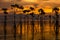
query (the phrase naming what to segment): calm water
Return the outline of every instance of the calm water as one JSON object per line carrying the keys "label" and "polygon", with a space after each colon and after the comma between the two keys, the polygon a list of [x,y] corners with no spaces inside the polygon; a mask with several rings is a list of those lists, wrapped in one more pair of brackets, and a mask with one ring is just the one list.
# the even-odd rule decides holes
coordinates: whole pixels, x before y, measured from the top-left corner
{"label": "calm water", "polygon": [[[55,16],[54,15],[51,16],[51,21],[48,15],[47,16],[41,16],[41,15],[39,16],[38,15],[34,15],[34,20],[31,15],[15,15],[17,17],[15,18],[15,23],[16,23],[16,40],[21,40],[22,39],[22,40],[55,40],[56,39],[55,29],[54,29],[56,26],[55,26]],[[7,15],[7,21],[6,21],[7,25],[6,25],[6,40],[14,40],[14,32],[15,30],[14,30],[14,15]],[[0,15],[0,40],[4,40],[4,15]],[[21,27],[21,25],[22,25],[22,38],[20,37],[20,32],[21,32],[20,27]],[[60,31],[59,31],[59,34],[58,34],[58,39],[60,40],[60,39],[59,39],[60,37],[59,36],[60,36]],[[60,19],[58,20],[59,21],[59,30],[60,30],[60,21],[59,21]],[[20,23],[20,21],[23,23]],[[20,24],[22,24],[20,25]],[[34,29],[34,31],[33,30]],[[21,38],[21,39],[20,38]]]}

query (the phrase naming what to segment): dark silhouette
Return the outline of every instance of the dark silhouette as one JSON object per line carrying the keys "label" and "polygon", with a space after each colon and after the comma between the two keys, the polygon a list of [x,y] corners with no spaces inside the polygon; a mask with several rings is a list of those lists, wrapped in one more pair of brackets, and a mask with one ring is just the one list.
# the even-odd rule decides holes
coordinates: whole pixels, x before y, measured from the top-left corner
{"label": "dark silhouette", "polygon": [[29,14],[32,16],[31,26],[32,24],[32,40],[34,40],[34,13],[33,12]]}
{"label": "dark silhouette", "polygon": [[14,5],[11,5],[11,7],[14,7]]}
{"label": "dark silhouette", "polygon": [[7,12],[7,8],[2,8],[2,9],[4,12],[4,14],[9,14]]}
{"label": "dark silhouette", "polygon": [[30,16],[34,17],[34,12],[33,12],[29,14],[32,15]]}
{"label": "dark silhouette", "polygon": [[56,21],[55,26],[56,30],[55,28],[56,37],[56,40],[60,40],[58,39],[59,29],[59,20],[58,22],[59,16],[58,14],[59,8],[55,7],[54,9],[53,7],[53,11],[55,11],[56,18],[55,22]]}
{"label": "dark silhouette", "polygon": [[24,9],[24,7],[22,6],[18,7],[21,9]]}
{"label": "dark silhouette", "polygon": [[[30,13],[30,14],[32,17],[31,26],[32,24],[32,40],[34,40],[34,23],[33,19],[34,21],[33,17],[34,13]],[[23,10],[24,13],[29,12],[32,10],[34,10],[31,6],[30,8],[31,10]],[[28,27],[29,29],[28,25],[29,25],[27,20],[27,34],[28,36]],[[26,17],[27,19],[27,14]],[[27,37],[27,38],[28,38],[29,37]]]}
{"label": "dark silhouette", "polygon": [[56,7],[52,9],[54,10],[52,11],[55,11],[56,16],[57,15],[59,10],[60,9]]}
{"label": "dark silhouette", "polygon": [[19,7],[19,5],[18,4],[15,4],[11,5],[11,7]]}
{"label": "dark silhouette", "polygon": [[[33,12],[29,14],[32,15],[30,16],[34,17],[34,12]],[[32,7],[29,8],[33,11],[35,9]]]}
{"label": "dark silhouette", "polygon": [[51,32],[52,21],[51,16],[50,14],[49,16],[49,20],[50,32]]}
{"label": "dark silhouette", "polygon": [[18,4],[15,4],[13,5],[10,6],[14,8],[17,7],[15,8],[20,8]]}
{"label": "dark silhouette", "polygon": [[2,9],[4,12],[4,40],[6,40],[6,30],[7,22],[6,24],[7,16],[8,12],[7,14],[7,8],[2,8]]}
{"label": "dark silhouette", "polygon": [[41,15],[45,15],[45,13],[43,9],[39,9],[38,11]]}
{"label": "dark silhouette", "polygon": [[40,13],[41,17],[39,15],[40,22],[41,34],[41,40],[45,40],[43,32],[44,28],[44,17],[45,13],[43,9],[39,9],[38,12]]}
{"label": "dark silhouette", "polygon": [[[15,18],[15,14],[16,14],[14,10],[14,40],[16,40],[16,27]],[[16,5],[11,5],[11,7],[16,7]]]}
{"label": "dark silhouette", "polygon": [[30,10],[23,10],[23,13],[30,12]]}
{"label": "dark silhouette", "polygon": [[[22,40],[22,19],[20,15],[20,23],[19,21],[20,29],[20,40]],[[15,6],[16,7],[20,9],[24,9],[23,6],[21,6],[19,7],[16,3]],[[15,15],[15,13],[13,14]],[[15,16],[13,17],[15,18]],[[16,30],[15,29],[15,31],[16,31]]]}
{"label": "dark silhouette", "polygon": [[20,9],[24,9],[24,7],[22,6],[17,5],[19,4],[15,4],[15,8],[16,7]]}
{"label": "dark silhouette", "polygon": [[16,5],[11,5],[12,10],[15,6]]}
{"label": "dark silhouette", "polygon": [[20,15],[20,23],[19,21],[20,27],[20,40],[22,40],[22,19]]}
{"label": "dark silhouette", "polygon": [[33,11],[35,9],[32,7],[29,8]]}

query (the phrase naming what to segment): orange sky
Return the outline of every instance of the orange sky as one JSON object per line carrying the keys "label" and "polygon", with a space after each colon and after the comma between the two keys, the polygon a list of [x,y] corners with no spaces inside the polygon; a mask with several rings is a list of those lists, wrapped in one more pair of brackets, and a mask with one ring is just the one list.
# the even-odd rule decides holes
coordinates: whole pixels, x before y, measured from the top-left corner
{"label": "orange sky", "polygon": [[1,0],[0,2],[5,2],[9,3],[7,2],[12,3],[18,3],[16,4],[24,3],[22,4],[27,3],[28,3],[28,4],[32,2],[33,3],[43,3],[41,4],[46,3],[53,3],[60,4],[60,0]]}
{"label": "orange sky", "polygon": [[[37,7],[39,8],[43,8],[45,11],[46,12],[52,12],[52,8],[56,6],[60,8],[60,0],[1,0],[0,3],[0,8],[4,7],[8,7],[6,8],[10,7],[11,4],[16,3],[20,5],[25,5],[23,6],[27,5],[31,5],[29,6],[34,5],[38,4]],[[37,8],[35,9],[36,10],[37,10]],[[37,11],[35,11],[36,12],[37,14]],[[10,9],[9,8],[9,10],[10,10]]]}
{"label": "orange sky", "polygon": [[36,5],[37,4],[41,6],[41,7],[50,6],[54,7],[55,6],[60,6],[60,0],[0,0],[0,8],[5,7],[10,7],[11,4],[16,4],[14,3],[21,5],[32,5],[30,4]]}

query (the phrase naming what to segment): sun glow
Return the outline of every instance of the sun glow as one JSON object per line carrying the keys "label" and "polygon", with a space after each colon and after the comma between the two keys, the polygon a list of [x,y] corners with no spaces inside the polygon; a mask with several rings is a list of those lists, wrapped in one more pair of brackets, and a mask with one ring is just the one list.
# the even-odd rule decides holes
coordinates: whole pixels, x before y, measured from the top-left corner
{"label": "sun glow", "polygon": [[37,0],[22,0],[25,2],[37,2]]}

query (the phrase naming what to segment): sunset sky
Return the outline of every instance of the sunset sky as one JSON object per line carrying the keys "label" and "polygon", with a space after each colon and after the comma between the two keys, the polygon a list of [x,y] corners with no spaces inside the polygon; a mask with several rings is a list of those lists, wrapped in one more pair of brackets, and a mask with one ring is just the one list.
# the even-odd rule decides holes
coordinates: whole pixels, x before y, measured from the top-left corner
{"label": "sunset sky", "polygon": [[23,5],[30,4],[38,4],[42,6],[49,6],[47,5],[52,6],[60,6],[60,0],[0,0],[0,7],[9,7],[10,5],[15,3]]}
{"label": "sunset sky", "polygon": [[[32,6],[30,5],[35,5],[33,6],[37,5],[38,8],[35,9],[35,13],[39,13],[37,11],[39,8],[43,8],[45,12],[52,12],[52,8],[55,7],[59,7],[60,9],[60,0],[0,0],[0,9],[3,8],[10,8],[11,6],[11,4],[15,4],[22,5],[25,7],[27,5]],[[9,13],[11,9],[9,9],[8,11]],[[1,10],[0,14],[2,12]],[[59,12],[60,12],[60,11],[59,10]]]}

